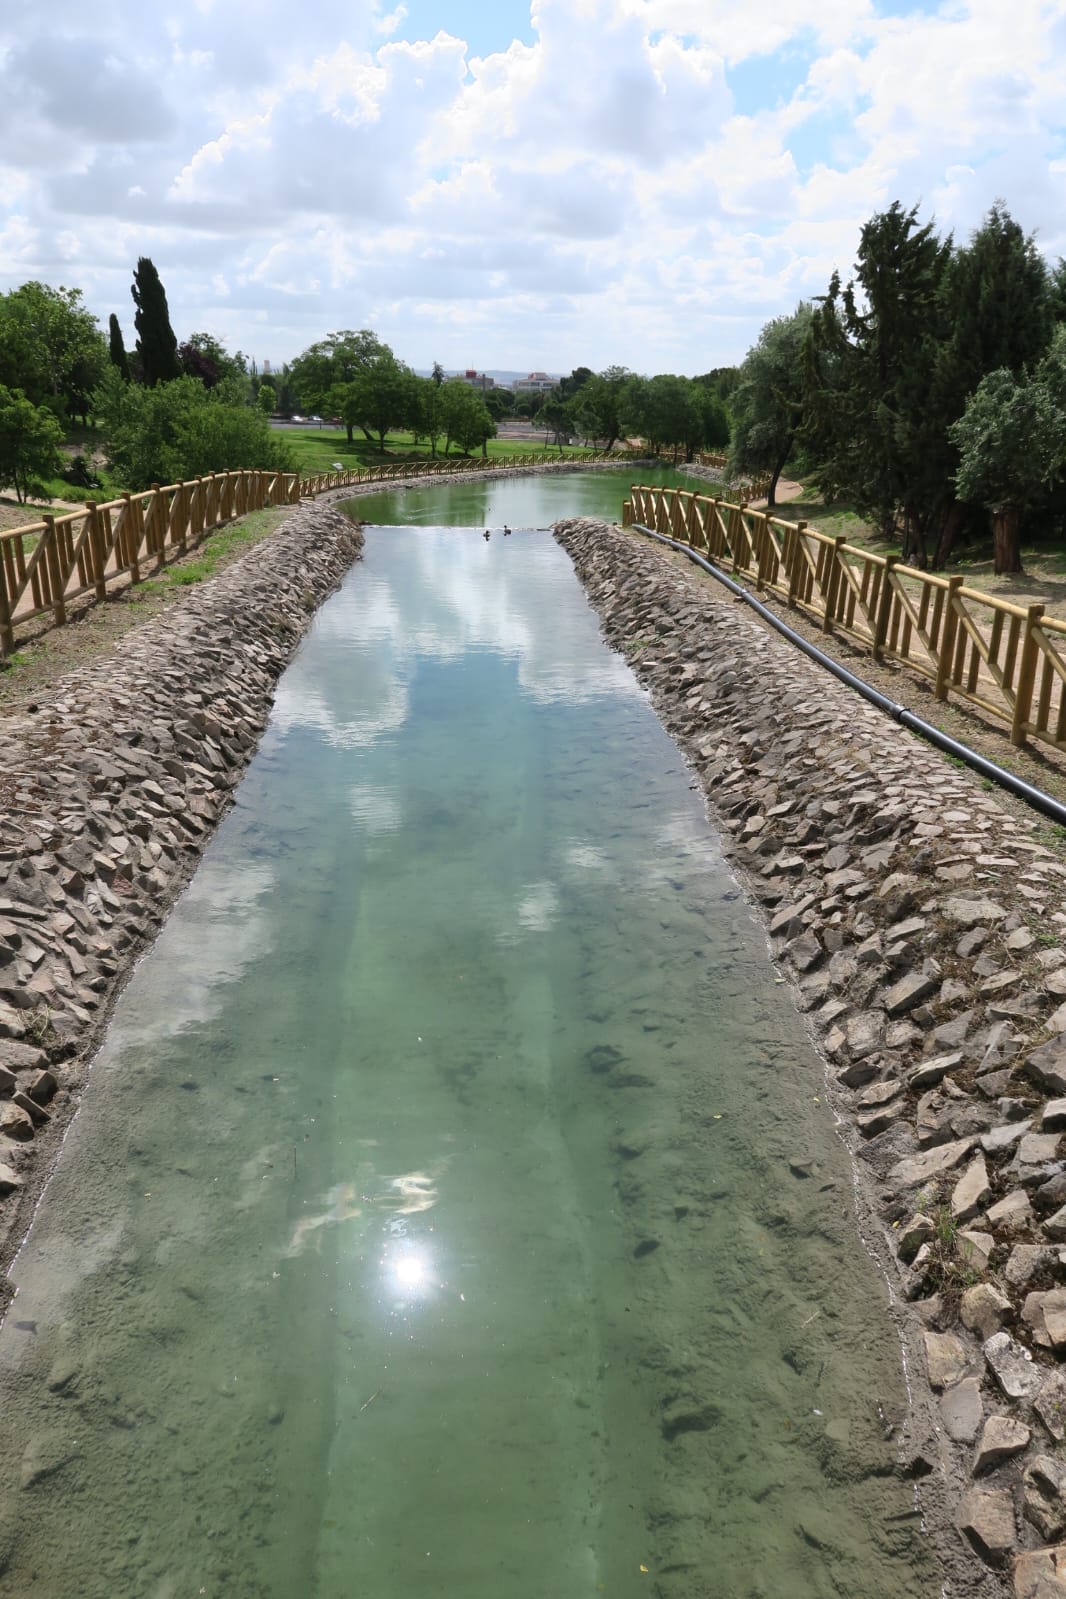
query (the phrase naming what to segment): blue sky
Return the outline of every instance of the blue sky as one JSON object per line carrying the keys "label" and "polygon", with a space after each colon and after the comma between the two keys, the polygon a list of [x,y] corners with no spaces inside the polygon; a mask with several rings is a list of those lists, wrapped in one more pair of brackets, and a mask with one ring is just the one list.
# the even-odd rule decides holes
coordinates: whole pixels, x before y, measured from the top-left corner
{"label": "blue sky", "polygon": [[949,0],[943,5],[886,0],[687,0],[321,0],[294,15],[290,0],[99,0],[88,25],[83,0],[51,0],[47,10],[0,12],[0,291],[32,278],[81,287],[100,320],[116,311],[132,344],[131,269],[143,253],[160,268],[179,337],[203,329],[275,366],[333,329],[371,327],[412,365],[565,371],[578,364],[693,373],[740,360],[767,321],[824,289],[834,268],[848,275],[862,222],[898,198],[964,239],[999,197],[1053,261],[1066,252],[1066,148],[1061,87],[1066,59],[1066,0]]}

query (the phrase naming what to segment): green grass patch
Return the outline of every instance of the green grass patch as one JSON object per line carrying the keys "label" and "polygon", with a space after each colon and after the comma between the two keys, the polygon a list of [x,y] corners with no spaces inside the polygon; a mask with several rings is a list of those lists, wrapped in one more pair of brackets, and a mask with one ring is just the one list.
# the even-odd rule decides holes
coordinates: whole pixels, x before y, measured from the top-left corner
{"label": "green grass patch", "polygon": [[[366,470],[410,462],[448,459],[457,462],[466,459],[455,448],[446,459],[441,447],[433,458],[429,446],[424,440],[416,442],[410,433],[399,432],[387,434],[385,453],[379,449],[376,441],[369,441],[357,435],[349,445],[343,427],[318,426],[277,429],[292,457],[294,469],[306,474],[336,470],[339,462],[342,469]],[[498,439],[488,441],[487,452],[489,459],[531,454],[554,458],[586,454],[582,446],[565,447],[562,451],[554,445],[545,446],[542,435],[529,441]]]}
{"label": "green grass patch", "polygon": [[130,594],[130,602],[137,603],[168,588],[192,586],[210,577],[246,546],[256,543],[273,531],[291,512],[291,507],[269,507],[249,514],[238,521],[210,534],[192,555],[179,561],[138,585]]}

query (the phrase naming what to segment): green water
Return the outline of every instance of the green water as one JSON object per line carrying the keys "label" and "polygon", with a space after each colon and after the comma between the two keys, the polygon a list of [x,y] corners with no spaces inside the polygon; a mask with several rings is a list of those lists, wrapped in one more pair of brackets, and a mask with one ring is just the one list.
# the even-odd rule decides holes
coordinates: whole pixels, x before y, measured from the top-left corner
{"label": "green water", "polygon": [[372,530],[363,561],[322,611],[285,679],[263,745],[189,889],[127,989],[14,1276],[19,1291],[0,1338],[0,1595],[16,1599],[636,1599],[903,1599],[937,1591],[931,1563],[884,1427],[907,1403],[884,1287],[857,1242],[849,1165],[822,1097],[822,1072],[719,851],[684,767],[624,664],[606,652],[566,557],[546,532],[485,541],[477,530]]}
{"label": "green water", "polygon": [[350,501],[352,514],[361,521],[380,524],[435,525],[501,530],[505,524],[513,529],[544,528],[567,516],[588,516],[621,522],[623,504],[633,483],[667,485],[697,492],[710,492],[707,481],[664,467],[627,464],[624,468],[601,469],[594,472],[520,476],[484,481],[472,478],[447,486],[433,485],[401,487]]}

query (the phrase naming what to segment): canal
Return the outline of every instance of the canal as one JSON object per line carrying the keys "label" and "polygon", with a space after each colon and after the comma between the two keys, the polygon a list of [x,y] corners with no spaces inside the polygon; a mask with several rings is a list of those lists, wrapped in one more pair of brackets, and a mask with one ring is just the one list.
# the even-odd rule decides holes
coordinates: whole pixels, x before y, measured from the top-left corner
{"label": "canal", "polygon": [[606,650],[566,556],[545,531],[483,537],[483,527],[531,527],[567,510],[607,511],[603,479],[528,479],[395,494],[374,505],[377,517],[424,524],[369,529],[364,558],[320,613],[280,688],[264,742],[190,887],[126,989],[13,1278],[19,1290],[0,1337],[0,1595],[21,1599],[417,1599],[780,1599],[900,1599],[937,1592],[933,1565],[887,1434],[907,1402],[885,1288],[858,1241],[849,1162],[824,1101],[823,1074],[675,750],[625,664]]}

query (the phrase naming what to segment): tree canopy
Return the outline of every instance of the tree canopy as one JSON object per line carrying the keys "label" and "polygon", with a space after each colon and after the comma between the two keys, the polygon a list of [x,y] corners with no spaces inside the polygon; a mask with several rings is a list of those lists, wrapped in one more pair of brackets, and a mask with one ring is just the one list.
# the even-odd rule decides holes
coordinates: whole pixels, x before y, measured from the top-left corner
{"label": "tree canopy", "polygon": [[0,385],[0,487],[14,487],[20,504],[41,487],[42,481],[58,474],[62,461],[59,446],[62,441],[62,430],[53,412],[47,406],[37,406],[20,390]]}
{"label": "tree canopy", "polygon": [[19,389],[34,406],[47,405],[60,419],[87,418],[90,393],[99,379],[108,361],[107,345],[95,317],[84,307],[80,289],[54,288],[32,280],[0,297],[0,384]]}
{"label": "tree canopy", "polygon": [[803,413],[803,357],[814,311],[809,303],[801,303],[791,315],[774,319],[763,328],[758,341],[740,367],[731,394],[733,426],[730,452],[731,466],[738,473],[769,473],[768,506],[775,506],[777,482],[790,454]]}

